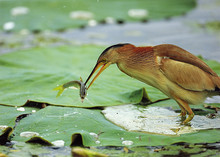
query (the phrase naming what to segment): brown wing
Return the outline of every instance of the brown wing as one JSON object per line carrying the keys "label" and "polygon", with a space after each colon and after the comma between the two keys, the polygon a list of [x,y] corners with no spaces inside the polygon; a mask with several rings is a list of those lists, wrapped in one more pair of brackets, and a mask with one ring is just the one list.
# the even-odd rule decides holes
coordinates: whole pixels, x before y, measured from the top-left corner
{"label": "brown wing", "polygon": [[187,63],[199,68],[205,72],[206,72],[214,76],[218,76],[208,65],[197,57],[185,50],[177,46],[169,44],[164,44],[160,45],[154,46],[154,51],[157,57],[158,56],[163,57],[167,57],[171,59],[185,63]]}
{"label": "brown wing", "polygon": [[210,77],[211,75],[197,67],[197,66],[182,62],[166,58],[160,58],[160,69],[163,74],[171,81],[177,84],[183,88],[186,89],[194,91],[201,91],[208,90],[210,91],[215,90],[215,86],[211,78]]}

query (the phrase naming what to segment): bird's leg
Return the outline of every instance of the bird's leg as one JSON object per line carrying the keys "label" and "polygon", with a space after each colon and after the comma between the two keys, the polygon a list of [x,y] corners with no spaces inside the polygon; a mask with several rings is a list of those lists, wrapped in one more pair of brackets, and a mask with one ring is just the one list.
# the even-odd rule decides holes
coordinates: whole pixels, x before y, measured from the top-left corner
{"label": "bird's leg", "polygon": [[[194,114],[190,107],[189,108],[189,104],[184,101],[183,101],[180,99],[176,99],[176,100],[180,106],[184,108],[184,110],[188,112],[188,116],[183,122],[183,124],[185,124],[189,122],[193,119],[194,115]],[[182,111],[182,108],[181,109]]]}
{"label": "bird's leg", "polygon": [[184,117],[185,117],[187,112],[186,111],[184,108],[184,106],[183,108],[179,102],[178,104],[181,109],[181,114],[180,112],[179,116]]}
{"label": "bird's leg", "polygon": [[186,109],[188,113],[188,118],[182,123],[185,124],[189,122],[193,119],[194,115],[193,111],[191,109],[187,103],[187,106],[185,106],[185,110]]}

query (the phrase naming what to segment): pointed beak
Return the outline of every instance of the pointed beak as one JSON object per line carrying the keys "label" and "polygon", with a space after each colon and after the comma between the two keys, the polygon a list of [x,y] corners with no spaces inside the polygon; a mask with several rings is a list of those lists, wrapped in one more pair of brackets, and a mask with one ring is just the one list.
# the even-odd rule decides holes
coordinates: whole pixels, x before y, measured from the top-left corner
{"label": "pointed beak", "polygon": [[98,63],[97,63],[89,76],[86,81],[85,84],[86,86],[86,84],[90,79],[95,72],[100,68],[98,67],[101,67],[99,71],[98,72],[89,85],[87,89],[89,89],[89,88],[100,74],[111,64],[111,62],[105,63],[100,62]]}

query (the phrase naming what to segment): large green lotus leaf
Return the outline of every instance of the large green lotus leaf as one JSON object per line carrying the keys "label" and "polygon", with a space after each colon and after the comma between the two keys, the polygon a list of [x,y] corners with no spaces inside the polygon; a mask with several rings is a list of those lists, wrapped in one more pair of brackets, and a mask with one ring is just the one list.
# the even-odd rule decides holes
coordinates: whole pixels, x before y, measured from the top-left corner
{"label": "large green lotus leaf", "polygon": [[32,137],[21,137],[20,133],[28,131],[35,132],[39,133],[39,137],[50,142],[53,142],[59,140],[63,140],[65,143],[65,145],[71,145],[73,141],[72,140],[72,136],[75,134],[80,134],[82,137],[82,142],[84,146],[121,146],[125,145],[138,146],[145,146],[168,145],[174,143],[180,142],[197,143],[210,142],[215,142],[220,140],[219,130],[209,130],[201,131],[194,133],[185,134],[180,136],[170,136],[151,134],[144,133],[138,132],[129,132],[121,128],[106,120],[102,114],[101,115],[101,110],[92,109],[74,108],[64,107],[50,106],[27,117],[20,121],[20,123],[15,130],[13,140],[18,141],[29,141]]}
{"label": "large green lotus leaf", "polygon": [[154,88],[129,77],[119,70],[116,65],[112,65],[102,73],[88,91],[87,99],[82,104],[79,95],[79,90],[68,89],[64,91],[63,95],[57,98],[56,97],[57,91],[52,91],[56,86],[73,80],[79,80],[80,76],[85,80],[92,70],[100,53],[105,49],[105,47],[99,46],[62,46],[64,47],[52,48],[38,48],[2,55],[0,58],[0,70],[1,74],[0,81],[0,103],[2,104],[18,106],[24,104],[28,100],[39,102],[43,102],[56,105],[74,106],[85,107],[103,106],[116,105],[140,102],[145,92],[142,88],[146,87],[149,96],[152,102],[156,100],[166,98],[166,96]]}
{"label": "large green lotus leaf", "polygon": [[[49,0],[45,1],[41,0],[33,0],[29,1],[25,0],[20,0],[18,1],[0,1],[0,12],[1,16],[0,23],[1,27],[5,22],[11,21],[15,22],[15,26],[14,30],[20,30],[24,29],[35,30],[46,30],[50,29],[55,30],[78,27],[83,25],[87,25],[88,20],[80,19],[71,19],[69,14],[73,11],[77,11],[80,10],[87,11],[93,14],[92,19],[99,21],[103,21],[107,17],[112,17],[118,20],[125,20],[134,21],[146,19],[152,19],[165,18],[173,16],[182,15],[196,6],[195,0],[186,0],[182,1],[170,0],[153,0],[155,1],[147,0],[88,0],[79,0],[75,1],[63,0]],[[128,16],[128,11],[131,9],[146,9],[149,13],[148,17],[139,18],[135,19]],[[16,11],[15,15],[13,15],[12,9],[19,6],[23,6],[28,8],[30,10],[25,14],[21,14],[26,11]]]}
{"label": "large green lotus leaf", "polygon": [[[2,104],[18,106],[24,104],[28,100],[47,103],[56,105],[75,106],[83,107],[106,106],[133,103],[139,103],[141,100],[145,92],[142,88],[145,87],[149,96],[151,101],[155,101],[161,99],[166,98],[166,96],[156,89],[129,77],[119,70],[116,65],[112,65],[102,73],[89,90],[87,98],[82,104],[79,95],[79,90],[75,90],[69,89],[65,90],[62,96],[56,98],[57,91],[53,91],[52,89],[61,84],[74,80],[78,80],[82,75],[82,78],[86,79],[92,70],[100,53],[105,49],[105,47],[88,45],[86,46],[65,46],[54,48],[38,48],[1,55],[0,62],[0,70],[1,74],[0,81],[0,103]],[[220,72],[220,64],[215,61],[205,61],[219,74]]]}
{"label": "large green lotus leaf", "polygon": [[34,113],[40,109],[28,107],[18,107],[4,106],[0,105],[0,126],[7,126],[14,127],[15,125],[15,121],[18,116],[23,115],[24,115],[23,117],[25,117],[25,113],[26,114]]}
{"label": "large green lotus leaf", "polygon": [[9,137],[13,131],[14,130],[12,128],[16,127],[16,126],[19,122],[21,119],[26,117],[32,113],[36,113],[35,112],[40,109],[29,107],[16,107],[4,106],[0,105],[0,145],[3,144],[5,144],[8,140],[9,142]]}

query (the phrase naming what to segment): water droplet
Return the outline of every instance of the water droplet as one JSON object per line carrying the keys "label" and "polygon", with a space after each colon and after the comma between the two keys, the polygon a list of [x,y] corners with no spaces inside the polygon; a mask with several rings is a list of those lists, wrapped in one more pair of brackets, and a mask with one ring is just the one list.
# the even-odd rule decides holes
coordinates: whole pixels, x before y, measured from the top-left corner
{"label": "water droplet", "polygon": [[146,18],[148,15],[148,11],[144,9],[130,9],[128,12],[128,14],[130,17],[139,19],[142,18]]}
{"label": "water droplet", "polygon": [[98,138],[98,134],[92,132],[88,134],[90,134],[90,135],[96,138]]}
{"label": "water droplet", "polygon": [[53,141],[52,144],[58,147],[63,147],[65,143],[63,140],[55,140],[57,141]]}
{"label": "water droplet", "polygon": [[27,132],[21,132],[20,135],[22,137],[26,137],[39,136],[39,133],[35,132],[25,131]]}
{"label": "water droplet", "polygon": [[25,111],[25,108],[24,107],[21,107],[17,108],[17,111]]}
{"label": "water droplet", "polygon": [[123,143],[121,144],[126,145],[132,145],[133,143],[133,141],[130,141],[126,140],[121,142]]}
{"label": "water droplet", "polygon": [[11,15],[13,16],[24,15],[28,13],[29,12],[29,8],[22,6],[17,6],[19,7],[15,7],[11,9]]}
{"label": "water droplet", "polygon": [[113,24],[117,21],[112,17],[106,17],[105,19],[106,23],[111,24]]}
{"label": "water droplet", "polygon": [[70,13],[70,18],[74,19],[89,20],[93,18],[93,16],[94,16],[92,12],[84,11],[82,11],[78,10],[80,11],[74,11]]}
{"label": "water droplet", "polygon": [[102,143],[98,140],[94,143],[98,144]]}
{"label": "water droplet", "polygon": [[5,125],[0,125],[0,129],[3,130],[7,128],[9,126]]}
{"label": "water droplet", "polygon": [[88,23],[89,26],[93,27],[97,25],[97,21],[93,19],[94,20],[89,20]]}
{"label": "water droplet", "polygon": [[4,23],[3,28],[5,31],[9,31],[13,29],[15,27],[15,23],[11,21],[9,22]]}

